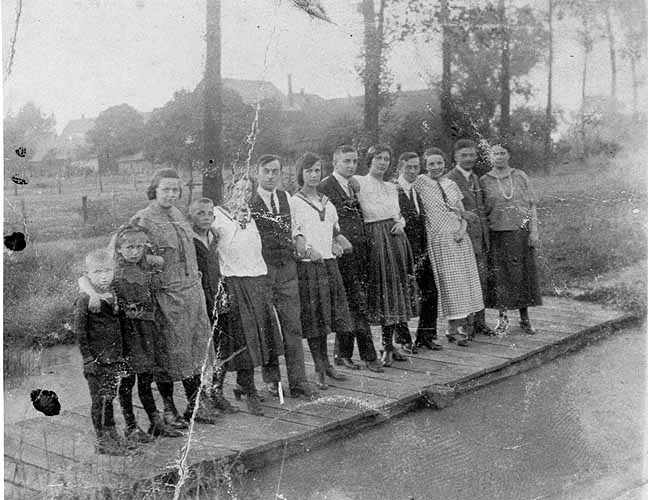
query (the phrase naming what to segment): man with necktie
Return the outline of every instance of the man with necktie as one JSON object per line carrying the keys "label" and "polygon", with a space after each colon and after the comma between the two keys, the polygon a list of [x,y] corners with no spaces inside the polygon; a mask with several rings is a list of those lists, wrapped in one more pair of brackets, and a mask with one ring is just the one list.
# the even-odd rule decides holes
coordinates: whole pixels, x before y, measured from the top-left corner
{"label": "man with necktie", "polygon": [[412,186],[421,171],[420,160],[417,154],[413,152],[405,152],[400,155],[398,165],[399,172],[398,183],[399,204],[402,215],[406,222],[405,231],[413,253],[415,264],[415,275],[420,294],[419,311],[419,321],[416,334],[416,340],[413,345],[407,324],[398,325],[396,332],[397,341],[414,354],[416,349],[422,347],[433,350],[442,350],[442,344],[437,341],[437,332],[438,298],[434,276],[427,251],[427,246],[423,208],[419,195],[414,191]]}
{"label": "man with necktie", "polygon": [[[306,379],[301,328],[299,293],[295,252],[302,254],[306,251],[306,243],[303,237],[298,235],[293,239],[290,207],[287,193],[277,188],[281,179],[282,164],[279,156],[266,154],[257,159],[256,170],[258,186],[250,203],[251,214],[254,219],[261,238],[263,257],[268,269],[268,278],[272,292],[272,302],[277,314],[281,327],[290,393],[294,397],[301,395],[308,397],[317,395],[317,391],[311,388]],[[278,359],[274,364],[263,367],[262,372],[269,392],[274,395],[278,395],[278,384],[280,377]]]}
{"label": "man with necktie", "polygon": [[334,357],[336,365],[354,369],[360,368],[352,359],[355,338],[360,356],[370,371],[383,372],[382,363],[377,359],[377,355],[373,342],[368,317],[366,294],[367,258],[368,252],[363,217],[354,189],[349,181],[356,171],[358,162],[358,155],[354,146],[344,145],[336,149],[333,156],[334,172],[320,183],[318,190],[329,198],[335,207],[339,218],[340,231],[352,245],[352,250],[338,258],[338,264],[346,293],[353,326],[352,334],[336,333]]}
{"label": "man with necktie", "polygon": [[[467,139],[460,139],[453,145],[454,168],[446,174],[447,178],[455,182],[463,194],[463,204],[465,211],[464,217],[467,221],[467,231],[473,247],[482,289],[485,294],[488,270],[487,258],[489,247],[489,236],[483,194],[478,177],[473,171],[477,158],[477,145],[474,141]],[[468,335],[471,339],[475,334],[494,335],[494,331],[486,325],[484,309],[468,317]]]}

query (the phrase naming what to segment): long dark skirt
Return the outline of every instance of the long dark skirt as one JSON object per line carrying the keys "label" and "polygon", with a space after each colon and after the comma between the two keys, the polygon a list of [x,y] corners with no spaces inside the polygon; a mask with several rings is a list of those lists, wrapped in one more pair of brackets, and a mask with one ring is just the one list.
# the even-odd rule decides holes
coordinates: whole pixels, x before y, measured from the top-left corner
{"label": "long dark skirt", "polygon": [[372,323],[386,326],[405,322],[417,314],[416,293],[415,294],[413,256],[409,243],[405,235],[394,235],[389,232],[395,224],[393,220],[385,220],[366,224],[369,246],[368,269],[368,290],[367,294],[369,315]]}
{"label": "long dark skirt", "polygon": [[327,259],[320,263],[306,262],[297,262],[297,268],[300,296],[302,332],[304,338],[311,338],[328,335],[332,331],[339,333],[346,333],[352,331],[352,325],[345,290],[336,259]]}
{"label": "long dark skirt", "polygon": [[269,298],[270,294],[268,282],[266,276],[258,277],[225,277],[225,289],[227,296],[227,305],[224,311],[220,313],[217,322],[214,341],[217,358],[219,362],[228,358],[241,349],[245,349],[223,364],[224,371],[236,371],[242,369],[252,369],[257,366],[265,365],[283,353],[283,344]]}
{"label": "long dark skirt", "polygon": [[529,246],[529,232],[525,229],[513,231],[490,231],[490,247],[488,289],[486,307],[493,308],[516,309],[542,305],[536,263],[535,250]]}
{"label": "long dark skirt", "polygon": [[154,374],[157,378],[165,373],[166,368],[169,364],[168,354],[164,340],[157,327],[154,321],[122,318],[122,332],[124,352],[132,370],[135,374],[146,373]]}

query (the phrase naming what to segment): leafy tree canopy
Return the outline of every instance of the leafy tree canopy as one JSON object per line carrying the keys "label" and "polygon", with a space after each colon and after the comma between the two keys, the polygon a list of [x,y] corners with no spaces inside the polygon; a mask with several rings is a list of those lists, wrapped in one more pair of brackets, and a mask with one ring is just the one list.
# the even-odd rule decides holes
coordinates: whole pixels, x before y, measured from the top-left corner
{"label": "leafy tree canopy", "polygon": [[16,158],[16,149],[23,147],[25,149],[25,154],[24,158],[31,159],[35,153],[39,143],[55,134],[55,119],[53,115],[45,116],[42,112],[40,108],[30,101],[23,106],[15,116],[9,114],[5,116],[3,133],[4,143],[4,158]]}

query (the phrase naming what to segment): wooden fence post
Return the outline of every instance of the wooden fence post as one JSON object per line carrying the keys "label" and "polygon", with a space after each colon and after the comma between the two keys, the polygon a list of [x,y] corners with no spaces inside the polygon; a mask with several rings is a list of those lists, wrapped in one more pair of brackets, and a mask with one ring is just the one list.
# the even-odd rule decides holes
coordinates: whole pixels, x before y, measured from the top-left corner
{"label": "wooden fence post", "polygon": [[88,219],[87,206],[87,196],[85,195],[83,196],[82,197],[82,207],[83,219],[83,223],[86,224]]}

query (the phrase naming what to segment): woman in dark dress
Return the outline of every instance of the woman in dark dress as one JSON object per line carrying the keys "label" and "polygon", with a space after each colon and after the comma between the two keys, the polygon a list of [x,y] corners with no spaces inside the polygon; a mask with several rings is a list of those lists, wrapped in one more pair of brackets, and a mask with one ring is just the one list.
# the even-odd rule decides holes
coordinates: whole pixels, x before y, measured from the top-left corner
{"label": "woman in dark dress", "polygon": [[485,202],[490,232],[490,277],[486,302],[486,307],[499,309],[500,313],[496,333],[502,335],[506,333],[508,326],[507,309],[518,309],[520,314],[520,325],[525,333],[534,334],[528,314],[528,307],[542,305],[537,273],[535,249],[539,242],[536,207],[537,199],[527,175],[522,171],[509,166],[509,151],[504,143],[498,141],[491,144],[490,152],[493,168],[479,179],[485,198]]}

